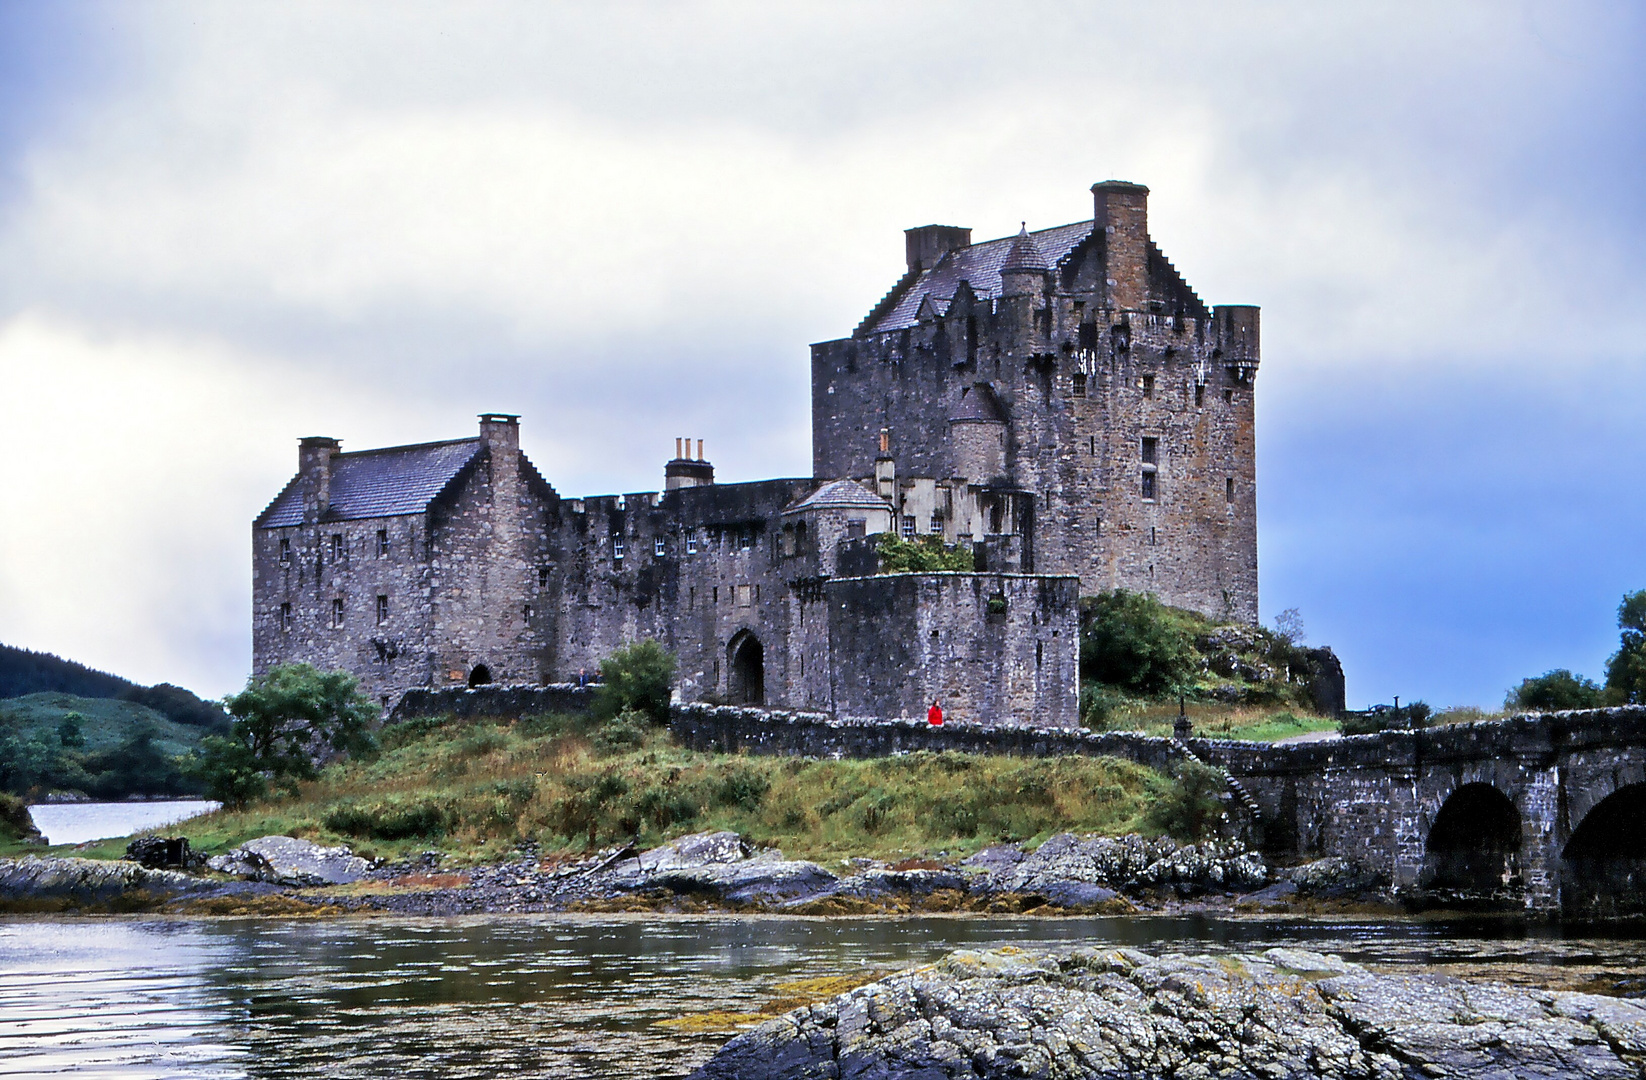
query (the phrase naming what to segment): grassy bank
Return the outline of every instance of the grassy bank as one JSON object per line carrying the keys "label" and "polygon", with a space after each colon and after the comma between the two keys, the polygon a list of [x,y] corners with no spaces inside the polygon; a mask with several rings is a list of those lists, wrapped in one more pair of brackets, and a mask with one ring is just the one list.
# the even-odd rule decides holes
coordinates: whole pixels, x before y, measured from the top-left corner
{"label": "grassy bank", "polygon": [[[997,841],[1034,841],[1063,830],[1115,834],[1148,828],[1148,812],[1171,784],[1138,765],[1109,758],[1026,759],[926,753],[866,761],[826,761],[696,753],[679,749],[663,730],[619,721],[604,723],[546,716],[509,723],[414,721],[389,730],[375,761],[336,763],[292,797],[196,819],[179,828],[199,850],[220,851],[257,836],[278,833],[349,845],[364,854],[390,857],[437,848],[466,863],[503,857],[521,841],[537,841],[546,854],[576,854],[638,837],[643,846],[704,829],[729,829],[794,856],[833,862],[850,855],[897,859],[968,852]],[[86,853],[115,857],[125,844],[110,842]]]}

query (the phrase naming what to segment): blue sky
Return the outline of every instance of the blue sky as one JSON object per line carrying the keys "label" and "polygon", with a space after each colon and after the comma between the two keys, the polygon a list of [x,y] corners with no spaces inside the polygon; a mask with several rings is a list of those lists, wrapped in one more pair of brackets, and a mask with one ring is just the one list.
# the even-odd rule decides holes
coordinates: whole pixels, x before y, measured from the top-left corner
{"label": "blue sky", "polygon": [[1339,650],[1354,704],[1401,697],[1492,706],[1517,678],[1562,665],[1597,676],[1616,638],[1612,614],[1623,591],[1646,586],[1646,348],[1642,9],[1628,3],[696,4],[57,4],[0,2],[0,547],[0,641],[58,652],[145,681],[174,680],[215,695],[238,687],[249,663],[249,521],[292,471],[296,436],[331,433],[351,448],[465,435],[482,409],[522,413],[525,449],[565,494],[654,488],[675,435],[703,436],[724,480],[808,471],[806,344],[846,334],[901,272],[903,227],[935,221],[971,226],[980,238],[1089,217],[1089,184],[1113,176],[1150,185],[1151,232],[1206,301],[1264,306],[1264,366],[1258,382],[1261,589],[1264,615],[1300,607],[1311,639]]}

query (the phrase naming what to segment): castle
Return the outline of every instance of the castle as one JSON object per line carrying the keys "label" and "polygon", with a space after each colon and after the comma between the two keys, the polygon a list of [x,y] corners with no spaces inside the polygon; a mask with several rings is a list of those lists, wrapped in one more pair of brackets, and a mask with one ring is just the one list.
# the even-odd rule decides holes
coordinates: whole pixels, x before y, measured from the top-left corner
{"label": "castle", "polygon": [[[813,476],[719,485],[699,443],[678,439],[662,492],[563,499],[520,451],[516,416],[485,413],[476,438],[345,453],[335,438],[302,438],[297,474],[253,524],[253,671],[296,660],[352,671],[386,706],[408,687],[573,681],[624,642],[653,637],[679,657],[679,697],[813,709],[850,717],[918,716],[936,698],[955,716],[1001,723],[1071,726],[1078,722],[1078,596],[1120,586],[1220,618],[1258,619],[1253,384],[1260,357],[1257,307],[1206,307],[1147,236],[1146,187],[1112,180],[1094,186],[1094,219],[973,245],[969,229],[930,225],[906,231],[907,271],[849,337],[812,346]],[[971,549],[973,573],[880,573],[879,535],[887,532]]]}

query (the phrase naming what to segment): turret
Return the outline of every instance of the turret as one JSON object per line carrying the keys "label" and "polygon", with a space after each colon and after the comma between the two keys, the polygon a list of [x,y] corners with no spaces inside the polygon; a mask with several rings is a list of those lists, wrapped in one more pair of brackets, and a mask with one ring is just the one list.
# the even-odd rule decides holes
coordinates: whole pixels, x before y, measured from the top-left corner
{"label": "turret", "polygon": [[1049,267],[1043,253],[1027,230],[1025,221],[1014,241],[1000,270],[1003,297],[1028,296],[1038,301],[1044,298]]}

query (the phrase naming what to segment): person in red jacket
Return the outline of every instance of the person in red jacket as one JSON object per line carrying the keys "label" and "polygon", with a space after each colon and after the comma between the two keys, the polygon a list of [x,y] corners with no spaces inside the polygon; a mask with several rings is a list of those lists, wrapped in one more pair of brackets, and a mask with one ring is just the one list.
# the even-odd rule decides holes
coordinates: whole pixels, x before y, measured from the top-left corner
{"label": "person in red jacket", "polygon": [[928,711],[927,718],[930,725],[934,727],[941,727],[944,722],[944,713],[938,701],[934,699]]}

